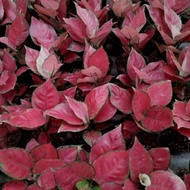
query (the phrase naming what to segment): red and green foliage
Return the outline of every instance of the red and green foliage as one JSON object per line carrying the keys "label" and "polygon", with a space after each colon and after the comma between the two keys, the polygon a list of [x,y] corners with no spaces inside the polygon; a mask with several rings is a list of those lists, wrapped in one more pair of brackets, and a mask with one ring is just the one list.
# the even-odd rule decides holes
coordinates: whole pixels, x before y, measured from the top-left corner
{"label": "red and green foliage", "polygon": [[[178,133],[189,142],[190,138],[190,101],[189,97],[190,67],[190,23],[188,15],[190,11],[190,4],[188,0],[177,1],[157,0],[140,1],[136,0],[78,0],[74,1],[68,0],[0,0],[0,166],[0,171],[8,178],[0,183],[3,190],[17,189],[24,190],[55,190],[59,189],[68,190],[135,190],[139,189],[154,190],[188,190],[190,186],[190,177],[189,170],[183,176],[179,176],[170,169],[171,150],[160,143],[161,135],[168,130]],[[156,134],[157,138],[149,148],[142,140],[142,133],[149,135]]]}

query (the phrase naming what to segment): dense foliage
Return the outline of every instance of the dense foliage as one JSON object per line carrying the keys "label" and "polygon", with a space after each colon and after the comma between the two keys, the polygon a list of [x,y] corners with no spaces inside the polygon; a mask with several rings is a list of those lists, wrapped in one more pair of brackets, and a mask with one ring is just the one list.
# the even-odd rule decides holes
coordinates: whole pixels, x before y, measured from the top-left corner
{"label": "dense foliage", "polygon": [[122,0],[103,1],[99,0],[0,0],[0,126],[0,169],[3,175],[1,182],[3,190],[17,189],[24,190],[46,190],[50,189],[77,190],[136,190],[140,189],[151,190],[190,190],[190,175],[189,171],[180,177],[170,169],[171,151],[169,147],[153,145],[149,147],[144,146],[140,139],[142,133],[146,134],[147,142],[149,135],[155,134],[156,138],[152,141],[159,141],[163,133],[168,130],[183,137],[189,144],[190,136],[190,85],[190,43],[190,0],[146,0],[142,1]]}

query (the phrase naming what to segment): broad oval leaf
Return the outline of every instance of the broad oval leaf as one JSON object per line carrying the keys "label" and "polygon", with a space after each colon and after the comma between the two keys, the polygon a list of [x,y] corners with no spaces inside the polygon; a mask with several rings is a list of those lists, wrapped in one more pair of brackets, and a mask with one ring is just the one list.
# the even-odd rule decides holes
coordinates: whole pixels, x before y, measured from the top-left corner
{"label": "broad oval leaf", "polygon": [[45,48],[47,49],[51,48],[53,44],[57,38],[57,35],[54,29],[49,25],[40,20],[39,20],[34,17],[31,18],[31,23],[29,31],[30,35],[32,39],[36,45],[41,45]]}
{"label": "broad oval leaf", "polygon": [[33,149],[32,149],[31,153],[33,157],[36,162],[42,159],[57,159],[58,157],[57,151],[53,145],[49,143],[47,144],[40,145],[36,147]]}
{"label": "broad oval leaf", "polygon": [[111,103],[109,99],[107,99],[105,103],[96,116],[95,115],[94,121],[98,123],[100,123],[108,120],[112,118],[116,112],[117,110]]}
{"label": "broad oval leaf", "polygon": [[15,116],[13,116],[7,121],[6,122],[11,125],[14,126],[26,129],[31,130],[35,129],[45,124],[46,120],[43,116],[43,114],[41,110],[34,108],[31,108],[27,109],[21,113]]}
{"label": "broad oval leaf", "polygon": [[134,93],[135,91],[132,102],[132,107],[134,114],[135,117],[137,121],[141,121],[145,116],[145,115],[150,108],[151,104],[151,101],[149,96],[146,92],[136,89],[134,89]]}
{"label": "broad oval leaf", "polygon": [[155,187],[159,186],[161,190],[162,188],[164,189],[181,190],[187,190],[184,183],[180,177],[176,175],[171,172],[167,171],[163,171],[159,170],[157,171],[153,171],[155,172],[151,173],[150,178],[151,176],[151,186],[147,187],[147,190],[152,190],[153,188],[151,187],[157,186]]}
{"label": "broad oval leaf", "polygon": [[110,182],[116,183],[122,185],[129,174],[129,152],[127,151],[122,150],[118,151],[111,151],[103,155],[98,158],[93,162],[93,166],[95,170],[95,178],[94,176],[95,181],[101,184],[105,183]]}
{"label": "broad oval leaf", "polygon": [[40,187],[36,184],[34,184],[30,185],[27,189],[28,190],[44,190],[44,189]]}
{"label": "broad oval leaf", "polygon": [[111,103],[119,110],[124,113],[127,114],[131,113],[132,111],[132,106],[131,101],[132,103],[132,97],[130,93],[126,90],[114,84],[109,84],[110,98]]}
{"label": "broad oval leaf", "polygon": [[134,69],[134,67],[135,67],[140,70],[146,66],[146,64],[144,58],[134,49],[132,49],[129,55],[127,65],[127,72],[130,77],[132,80],[136,80],[136,75],[137,75]]}
{"label": "broad oval leaf", "polygon": [[26,190],[27,186],[28,186],[26,182],[22,181],[10,181],[12,182],[5,183],[2,188],[2,190],[19,190],[17,189],[22,190]]}
{"label": "broad oval leaf", "polygon": [[[123,190],[123,186],[116,183],[115,183],[109,182],[111,183],[105,183],[100,186],[101,188],[101,190],[109,190],[107,189],[112,190]],[[96,190],[95,187],[94,190]],[[99,190],[98,188],[97,190]],[[131,188],[130,190],[132,190]]]}
{"label": "broad oval leaf", "polygon": [[100,48],[95,51],[89,59],[87,64],[88,66],[89,67],[94,66],[100,69],[102,73],[102,77],[103,77],[107,74],[109,67],[109,60],[107,55],[105,51],[102,46]]}
{"label": "broad oval leaf", "polygon": [[138,184],[134,182],[132,182],[130,178],[127,178],[124,185],[123,190],[137,190],[138,188]]}
{"label": "broad oval leaf", "polygon": [[153,162],[148,152],[138,140],[139,139],[135,138],[135,141],[132,147],[129,152],[129,165],[131,180],[134,182],[139,182],[139,174],[150,174],[153,170]]}
{"label": "broad oval leaf", "polygon": [[48,170],[44,172],[39,176],[37,180],[39,187],[43,188],[44,189],[51,189],[55,188],[56,184],[53,172],[50,170]]}
{"label": "broad oval leaf", "polygon": [[90,130],[92,131],[85,131],[83,134],[83,138],[87,144],[91,147],[94,145],[92,144],[96,144],[95,143],[101,136],[101,132],[100,131],[96,131]]}
{"label": "broad oval leaf", "polygon": [[33,172],[37,175],[41,174],[46,171],[49,170],[58,168],[62,167],[66,165],[63,160],[59,159],[42,159],[44,158],[40,159],[41,160],[37,161],[33,169]]}
{"label": "broad oval leaf", "polygon": [[89,125],[76,125],[70,124],[66,122],[62,122],[61,126],[59,128],[58,133],[63,132],[77,132],[85,130],[88,126]]}
{"label": "broad oval leaf", "polygon": [[145,129],[149,131],[154,132],[162,131],[172,126],[173,125],[173,121],[172,112],[169,108],[161,106],[152,106],[148,112],[147,111],[146,117],[142,120],[142,124]]}
{"label": "broad oval leaf", "polygon": [[75,189],[75,186],[77,182],[83,179],[92,179],[94,175],[94,168],[90,165],[85,162],[74,162],[62,168],[58,169],[54,171],[54,175],[56,180],[56,183],[59,188],[64,189],[70,190],[71,189]]}
{"label": "broad oval leaf", "polygon": [[153,161],[153,168],[154,172],[156,170],[167,170],[169,166],[170,162],[170,152],[168,148],[153,148],[149,150],[149,153]]}
{"label": "broad oval leaf", "polygon": [[37,108],[43,111],[45,111],[54,107],[59,103],[59,96],[58,92],[50,79],[47,80],[33,92],[32,97],[32,104],[34,108]]}
{"label": "broad oval leaf", "polygon": [[6,174],[11,177],[15,179],[24,179],[28,178],[31,174],[31,169],[33,165],[33,160],[31,156],[26,150],[19,148],[8,148],[6,149],[1,149],[0,152],[0,156],[1,170]]}
{"label": "broad oval leaf", "polygon": [[118,126],[117,128],[105,134],[97,140],[95,144],[92,146],[90,154],[90,163],[92,163],[100,156],[110,151],[123,150],[125,150],[125,145],[123,137],[121,130],[121,126]]}
{"label": "broad oval leaf", "polygon": [[151,106],[158,105],[163,106],[167,106],[165,105],[169,104],[172,98],[172,88],[171,81],[167,80],[168,81],[157,82],[159,83],[154,83],[148,88],[147,92],[150,98],[151,102]]}
{"label": "broad oval leaf", "polygon": [[21,45],[26,39],[28,37],[29,33],[29,26],[23,15],[20,12],[16,18],[11,25],[9,29],[8,36],[8,40],[10,44],[14,47]]}
{"label": "broad oval leaf", "polygon": [[89,113],[89,119],[93,119],[98,113],[105,103],[109,93],[107,85],[103,85],[95,88],[87,94],[85,98],[85,102],[87,105]]}
{"label": "broad oval leaf", "polygon": [[89,119],[88,110],[87,105],[83,102],[77,101],[71,98],[66,96],[67,101],[70,107],[78,118],[82,120],[84,124],[87,124]]}
{"label": "broad oval leaf", "polygon": [[54,117],[54,118],[63,120],[67,122],[68,124],[73,125],[82,125],[83,123],[83,121],[76,116],[74,112],[67,103],[61,103],[59,104],[53,108],[49,110],[46,111],[45,114],[46,115]]}

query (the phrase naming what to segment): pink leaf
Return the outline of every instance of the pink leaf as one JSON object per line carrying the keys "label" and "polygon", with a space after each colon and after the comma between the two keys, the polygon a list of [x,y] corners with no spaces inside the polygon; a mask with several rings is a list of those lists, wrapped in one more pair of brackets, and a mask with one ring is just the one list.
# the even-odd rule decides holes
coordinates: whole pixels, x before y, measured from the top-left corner
{"label": "pink leaf", "polygon": [[182,25],[181,18],[170,8],[165,5],[164,8],[164,15],[165,21],[168,26],[169,27],[172,34],[172,38],[174,39],[177,35],[181,34],[180,29],[181,31]]}
{"label": "pink leaf", "polygon": [[110,151],[126,150],[125,149],[125,145],[123,140],[123,136],[121,130],[121,126],[118,126],[117,128],[105,134],[97,140],[95,144],[92,146],[90,154],[90,163],[93,163],[97,158],[106,153]]}
{"label": "pink leaf", "polygon": [[41,174],[46,171],[53,169],[59,168],[64,166],[66,165],[63,160],[59,159],[47,159],[47,158],[45,159],[41,158],[41,159],[37,161],[37,159],[35,165],[33,169],[33,172],[37,175]]}
{"label": "pink leaf", "polygon": [[130,190],[128,189],[133,190],[138,190],[138,184],[134,182],[133,183],[129,177],[128,179],[126,179],[123,189],[124,190]]}
{"label": "pink leaf", "polygon": [[94,36],[97,31],[99,27],[99,22],[95,14],[91,11],[87,9],[81,8],[80,5],[79,7],[77,3],[75,3],[75,7],[76,7],[77,14],[85,24],[86,26],[86,32],[87,36],[92,37],[90,36]]}
{"label": "pink leaf", "polygon": [[151,107],[142,121],[143,128],[149,131],[155,132],[164,130],[172,126],[173,124],[172,112],[169,108],[161,106],[155,106]]}
{"label": "pink leaf", "polygon": [[186,186],[187,190],[190,189],[190,174],[186,174],[185,177],[184,181]]}
{"label": "pink leaf", "polygon": [[136,50],[132,49],[129,56],[127,66],[127,70],[128,74],[132,80],[136,80],[136,73],[134,69],[134,67],[135,67],[140,70],[145,67],[146,63],[145,65],[145,61],[144,59]]}
{"label": "pink leaf", "polygon": [[38,178],[38,184],[41,188],[46,189],[51,189],[55,188],[56,185],[54,175],[52,171],[50,170],[43,172]]}
{"label": "pink leaf", "polygon": [[148,187],[160,186],[159,187],[164,189],[181,190],[186,190],[186,188],[184,183],[181,178],[174,174],[168,171],[163,171],[157,170],[159,171],[155,171],[150,175],[151,181],[151,186],[147,187],[147,190],[153,189]]}
{"label": "pink leaf", "polygon": [[59,96],[58,92],[50,79],[47,80],[33,92],[32,97],[32,104],[34,108],[37,108],[43,111],[45,111],[54,107],[59,103]]}
{"label": "pink leaf", "polygon": [[82,120],[84,124],[87,124],[88,122],[88,118],[89,118],[88,114],[88,110],[87,105],[83,102],[77,101],[69,97],[66,97],[68,103],[70,107],[74,112],[77,117]]}
{"label": "pink leaf", "polygon": [[59,8],[60,0],[40,0],[41,4],[46,8],[50,8],[54,10],[57,10]]}
{"label": "pink leaf", "polygon": [[40,187],[36,184],[34,184],[30,185],[27,189],[28,190],[44,190],[44,189]]}
{"label": "pink leaf", "polygon": [[88,164],[84,162],[74,162],[69,165],[54,171],[54,174],[56,181],[57,186],[62,189],[69,190],[74,189],[77,182],[83,179],[91,179],[94,175],[94,171],[93,167]]}
{"label": "pink leaf", "polygon": [[45,124],[46,120],[43,116],[42,110],[36,109],[28,108],[30,109],[27,109],[18,115],[13,116],[6,122],[9,124],[13,126],[14,126],[30,130],[33,129],[35,129]]}
{"label": "pink leaf", "polygon": [[135,92],[133,97],[132,104],[133,111],[136,119],[138,121],[142,120],[145,116],[146,112],[147,112],[151,105],[151,101],[150,98],[146,92],[138,90],[139,89],[134,89]]}
{"label": "pink leaf", "polygon": [[100,123],[108,120],[112,118],[116,112],[117,110],[111,103],[109,99],[107,99],[105,103],[96,116],[95,115],[94,121],[98,123]]}
{"label": "pink leaf", "polygon": [[107,189],[112,190],[123,190],[123,189],[122,185],[118,185],[120,184],[110,182],[109,184],[109,182],[107,183],[100,184],[102,185],[100,186],[102,190],[109,190]]}
{"label": "pink leaf", "polygon": [[26,52],[25,57],[25,62],[26,64],[34,73],[39,74],[39,73],[36,66],[36,61],[39,55],[39,51],[36,50],[28,47],[26,45],[25,48]]}
{"label": "pink leaf", "polygon": [[129,159],[129,153],[130,152],[121,150],[122,151],[112,151],[105,154],[96,159],[93,163],[93,166],[95,170],[95,175],[94,179],[100,184],[105,184],[103,183],[111,182],[116,183],[122,185],[129,174],[129,167],[128,163]]}
{"label": "pink leaf", "polygon": [[54,29],[49,25],[40,20],[39,20],[34,17],[32,17],[31,21],[30,30],[29,28],[30,35],[32,39],[37,45],[41,45],[45,48],[47,49],[51,48],[51,47],[57,38],[57,35]]}
{"label": "pink leaf", "polygon": [[153,168],[154,172],[156,170],[167,170],[169,166],[170,162],[170,152],[168,148],[153,148],[149,150],[149,153],[153,161]]}
{"label": "pink leaf", "polygon": [[6,51],[5,51],[3,55],[3,69],[6,70],[10,71],[11,72],[15,72],[15,71],[17,67],[16,68],[16,63],[14,58],[11,54]]}
{"label": "pink leaf", "polygon": [[140,31],[144,26],[146,23],[146,18],[144,10],[144,8],[142,8],[142,10],[134,16],[134,17],[129,25],[129,27],[133,28],[134,29],[138,32],[140,32]]}
{"label": "pink leaf", "polygon": [[151,102],[151,106],[157,105],[164,106],[165,106],[170,103],[170,102],[172,98],[172,93],[173,95],[171,81],[167,80],[168,81],[163,81],[158,83],[154,83],[148,88],[147,92],[150,98]]}
{"label": "pink leaf", "polygon": [[98,113],[105,103],[107,98],[108,98],[108,94],[109,92],[107,86],[108,85],[102,85],[104,86],[100,86],[95,88],[90,92],[86,95],[85,102],[87,105],[89,113],[89,119],[93,119]]}
{"label": "pink leaf", "polygon": [[87,144],[91,147],[92,147],[101,136],[101,132],[97,131],[85,131],[83,134],[83,138]]}
{"label": "pink leaf", "polygon": [[105,51],[102,46],[97,50],[95,51],[89,59],[88,64],[87,62],[88,67],[93,66],[95,66],[101,70],[103,78],[107,73],[109,68],[109,62],[108,57]]}
{"label": "pink leaf", "polygon": [[117,109],[126,114],[128,114],[132,112],[132,106],[131,101],[132,103],[132,97],[130,93],[126,90],[114,84],[110,84],[109,86],[110,96],[110,100],[111,102]]}
{"label": "pink leaf", "polygon": [[18,16],[16,18],[13,22],[9,29],[8,36],[8,40],[12,46],[13,45],[15,47],[20,45],[25,41],[29,34],[29,27],[27,22],[23,16],[22,14],[18,14]]}
{"label": "pink leaf", "polygon": [[52,144],[49,143],[47,144],[40,145],[38,146],[33,149],[32,149],[31,153],[33,157],[36,162],[42,159],[57,159],[58,155],[57,152],[55,148]]}
{"label": "pink leaf", "polygon": [[2,188],[2,190],[19,190],[17,189],[22,190],[26,190],[27,186],[27,183],[23,181],[10,181],[12,182],[5,183]]}
{"label": "pink leaf", "polygon": [[68,164],[74,162],[77,158],[78,151],[78,147],[76,146],[61,146],[63,147],[59,147],[57,151],[58,151],[58,155],[59,159],[63,160],[66,164]]}
{"label": "pink leaf", "polygon": [[186,105],[188,105],[184,102],[180,101],[175,101],[177,102],[174,102],[173,106],[173,110],[172,112],[174,116],[176,116],[180,117],[184,120],[186,121],[190,121],[190,115],[187,115],[186,109]]}
{"label": "pink leaf", "polygon": [[45,115],[51,116],[57,119],[61,119],[65,121],[69,124],[74,125],[82,125],[83,123],[83,121],[75,115],[74,111],[71,108],[67,103],[61,103],[59,104],[53,108],[49,110],[48,109],[45,113]]}
{"label": "pink leaf", "polygon": [[131,180],[134,182],[138,182],[139,180],[139,174],[150,174],[152,172],[153,168],[153,162],[148,152],[138,140],[139,139],[135,138],[135,141],[132,147],[129,152],[129,165]]}
{"label": "pink leaf", "polygon": [[85,30],[85,25],[81,20],[77,18],[72,18],[73,17],[69,18],[65,18],[63,19],[66,24],[64,26],[67,30],[71,37],[75,40],[79,42],[84,43],[84,39],[88,38],[87,37]]}
{"label": "pink leaf", "polygon": [[58,133],[61,132],[78,132],[84,130],[89,126],[87,125],[75,125],[64,122],[62,122],[61,126],[59,128]]}
{"label": "pink leaf", "polygon": [[25,179],[31,175],[31,169],[33,165],[33,161],[31,156],[28,152],[23,149],[19,148],[8,148],[6,149],[1,149],[0,152],[0,156],[1,170],[8,175],[13,178],[18,179]]}
{"label": "pink leaf", "polygon": [[16,6],[19,12],[23,12],[22,13],[25,17],[27,10],[29,1],[27,0],[24,1],[20,0],[16,0]]}

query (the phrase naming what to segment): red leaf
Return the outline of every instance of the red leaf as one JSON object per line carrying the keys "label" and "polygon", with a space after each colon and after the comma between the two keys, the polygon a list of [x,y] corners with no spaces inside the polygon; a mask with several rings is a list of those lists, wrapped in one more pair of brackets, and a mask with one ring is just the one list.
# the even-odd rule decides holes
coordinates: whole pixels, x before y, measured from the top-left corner
{"label": "red leaf", "polygon": [[20,45],[25,41],[29,34],[29,27],[27,22],[22,14],[20,13],[13,22],[9,29],[8,36],[8,40],[12,46],[13,45],[15,47]]}
{"label": "red leaf", "polygon": [[132,49],[129,55],[127,65],[127,70],[128,74],[132,80],[136,80],[136,73],[134,69],[134,67],[135,67],[140,70],[145,67],[146,63],[145,65],[145,61],[143,57],[134,49]]}
{"label": "red leaf", "polygon": [[153,168],[154,172],[156,170],[167,170],[169,166],[170,162],[170,152],[168,148],[153,148],[149,150],[149,153],[153,161]]}
{"label": "red leaf", "polygon": [[60,0],[40,0],[41,4],[46,8],[50,8],[54,10],[57,10],[59,8]]}
{"label": "red leaf", "polygon": [[151,105],[151,101],[150,98],[146,92],[138,90],[139,89],[134,89],[135,92],[133,98],[132,102],[132,106],[135,117],[137,121],[141,121],[145,116],[145,115],[149,109]]}
{"label": "red leaf", "polygon": [[47,144],[40,145],[36,147],[33,149],[32,149],[31,153],[36,162],[42,159],[57,159],[58,157],[57,151],[54,146],[49,143]]}
{"label": "red leaf", "polygon": [[63,160],[66,164],[68,164],[74,162],[77,158],[78,151],[78,147],[76,146],[63,146],[59,148],[58,149],[58,153],[59,159]]}
{"label": "red leaf", "polygon": [[44,189],[51,189],[55,188],[56,184],[53,172],[50,170],[43,172],[38,178],[37,183],[38,181],[38,185]]}
{"label": "red leaf", "polygon": [[11,54],[6,51],[5,51],[3,55],[3,69],[6,70],[7,70],[13,73],[17,68],[16,63],[14,58]]}
{"label": "red leaf", "polygon": [[84,43],[84,39],[88,38],[87,37],[85,30],[85,25],[81,20],[77,18],[72,18],[72,17],[70,18],[65,18],[63,19],[66,24],[64,26],[70,35],[73,39],[79,42]]}
{"label": "red leaf", "polygon": [[152,172],[153,168],[153,163],[151,158],[148,152],[138,140],[139,139],[135,138],[135,141],[132,147],[129,152],[129,167],[130,171],[131,179],[133,182],[138,182],[139,180],[139,174],[150,174]]}
{"label": "red leaf", "polygon": [[152,132],[156,132],[164,130],[172,126],[173,124],[172,112],[169,108],[161,106],[152,106],[148,112],[147,111],[146,117],[142,120],[142,124],[145,129]]}
{"label": "red leaf", "polygon": [[121,130],[121,126],[118,126],[117,128],[105,134],[97,140],[95,144],[92,146],[90,154],[90,163],[92,163],[99,157],[104,154],[108,152],[113,151],[125,150],[125,144],[123,140],[123,136]]}
{"label": "red leaf", "polygon": [[41,174],[46,171],[53,169],[59,168],[64,166],[66,165],[63,160],[59,159],[42,159],[44,158],[40,159],[39,162],[38,160],[33,169],[33,172],[37,175]]}
{"label": "red leaf", "polygon": [[110,96],[110,100],[111,102],[117,109],[126,114],[128,114],[132,112],[132,107],[131,103],[132,101],[132,97],[130,93],[126,90],[114,84],[110,84],[109,86]]}
{"label": "red leaf", "polygon": [[181,178],[174,174],[168,171],[163,171],[157,170],[159,171],[155,171],[150,175],[151,181],[151,186],[147,187],[147,190],[152,190],[152,187],[156,186],[155,187],[159,186],[160,188],[161,190],[161,188],[165,189],[180,190],[186,190],[185,184],[184,183]]}
{"label": "red leaf", "polygon": [[101,136],[101,132],[97,131],[85,131],[83,134],[83,138],[87,144],[91,147],[92,147]]}
{"label": "red leaf", "polygon": [[22,13],[25,17],[27,10],[29,1],[28,0],[22,1],[24,0],[16,0],[16,6],[18,10],[18,12],[22,12]]}
{"label": "red leaf", "polygon": [[95,175],[94,180],[100,184],[111,182],[116,183],[122,185],[129,174],[129,167],[128,163],[129,159],[129,152],[127,151],[122,151],[112,151],[105,154],[96,159],[93,163],[93,166],[95,170]]}
{"label": "red leaf", "polygon": [[130,190],[128,189],[133,190],[138,190],[138,184],[133,182],[132,182],[130,178],[127,178],[124,185],[123,190]]}
{"label": "red leaf", "polygon": [[61,126],[59,128],[58,133],[63,132],[78,132],[84,130],[89,126],[87,125],[75,125],[64,122],[62,122]]}
{"label": "red leaf", "polygon": [[69,190],[74,189],[77,182],[83,179],[89,179],[93,178],[94,174],[94,170],[93,167],[88,164],[84,162],[74,162],[69,165],[54,171],[54,174],[56,181],[57,186],[62,189]]}
{"label": "red leaf", "polygon": [[111,103],[109,99],[107,99],[105,103],[96,116],[95,115],[94,121],[98,123],[100,123],[108,120],[112,118],[116,112],[117,110]]}
{"label": "red leaf", "polygon": [[99,22],[95,14],[91,11],[87,9],[81,8],[80,5],[79,7],[77,3],[75,3],[75,7],[76,7],[77,14],[85,24],[86,26],[86,32],[87,36],[89,36],[90,37],[95,35],[95,34],[98,30],[99,26]]}
{"label": "red leaf", "polygon": [[150,98],[151,102],[151,106],[157,105],[161,106],[165,106],[170,103],[170,100],[171,102],[173,92],[172,89],[171,81],[167,80],[168,81],[157,82],[159,83],[154,83],[150,86],[146,92],[147,92]]}
{"label": "red leaf", "polygon": [[48,109],[45,113],[45,115],[51,116],[57,119],[60,119],[65,121],[69,124],[74,125],[82,125],[83,123],[83,121],[76,116],[74,112],[67,103],[61,103],[59,104],[53,108],[49,110]]}
{"label": "red leaf", "polygon": [[108,90],[107,85],[102,85],[104,86],[100,86],[95,88],[87,94],[85,98],[85,102],[87,105],[89,113],[89,119],[93,119],[98,113],[105,103],[107,98],[108,98],[109,91]]}
{"label": "red leaf", "polygon": [[44,189],[35,184],[30,185],[27,189],[28,190],[44,190]]}
{"label": "red leaf", "polygon": [[33,92],[32,97],[32,104],[34,108],[37,108],[43,111],[45,111],[54,107],[59,103],[59,96],[58,92],[55,87],[52,83],[50,79],[47,80]]}
{"label": "red leaf", "polygon": [[87,118],[89,118],[87,105],[83,102],[77,101],[69,97],[66,97],[68,103],[70,107],[78,118],[82,120],[84,124],[87,124],[89,119]]}
{"label": "red leaf", "polygon": [[121,185],[114,183],[105,183],[100,186],[102,190],[109,190],[107,189],[112,190],[123,190],[123,189],[122,185]]}
{"label": "red leaf", "polygon": [[36,45],[40,45],[47,49],[51,48],[56,39],[57,39],[57,35],[54,29],[49,25],[40,20],[39,20],[34,17],[32,17],[31,21],[30,30],[29,28],[30,35],[32,39]]}
{"label": "red leaf", "polygon": [[13,116],[6,122],[13,126],[19,127],[30,130],[30,129],[34,129],[39,127],[45,124],[46,120],[43,116],[42,112],[38,109],[34,109],[31,108],[27,109],[21,113],[15,116]]}
{"label": "red leaf", "polygon": [[190,121],[190,115],[187,115],[186,109],[187,105],[185,102],[179,101],[175,101],[177,102],[174,102],[173,106],[173,110],[172,112],[174,116],[177,116],[181,118],[186,121]]}
{"label": "red leaf", "polygon": [[13,178],[18,179],[24,179],[28,178],[31,174],[31,169],[33,165],[33,161],[31,156],[28,152],[23,149],[19,148],[9,148],[5,149],[1,149],[0,152],[0,156],[1,170],[6,174]]}
{"label": "red leaf", "polygon": [[184,181],[186,186],[187,190],[190,189],[190,174],[186,174],[185,177]]}
{"label": "red leaf", "polygon": [[140,32],[140,31],[144,26],[146,23],[146,18],[144,10],[144,6],[141,11],[138,11],[140,12],[136,14],[129,25],[129,27],[130,27],[134,29],[138,32]]}
{"label": "red leaf", "polygon": [[87,62],[88,67],[93,66],[94,66],[100,69],[102,73],[102,77],[103,77],[107,74],[109,67],[109,62],[108,57],[105,51],[102,46],[100,48],[95,51],[89,59],[88,64]]}
{"label": "red leaf", "polygon": [[17,189],[22,190],[26,190],[27,186],[27,182],[26,184],[24,181],[10,181],[12,182],[5,183],[2,188],[2,190],[19,190]]}

